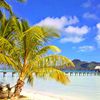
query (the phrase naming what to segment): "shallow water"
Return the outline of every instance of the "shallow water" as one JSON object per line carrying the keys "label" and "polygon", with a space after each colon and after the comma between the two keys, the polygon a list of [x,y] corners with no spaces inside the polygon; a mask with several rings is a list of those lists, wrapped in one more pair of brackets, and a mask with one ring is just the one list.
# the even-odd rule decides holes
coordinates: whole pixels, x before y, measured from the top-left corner
{"label": "shallow water", "polygon": [[[34,84],[32,88],[29,84],[26,84],[24,88],[25,90],[36,91],[42,91],[40,92],[44,91],[43,92],[51,93],[63,96],[67,96],[76,97],[80,98],[80,100],[100,100],[100,76],[69,76],[71,82],[67,85],[63,85],[53,80],[48,80],[38,79],[40,78],[36,79],[35,77],[34,81]],[[7,73],[5,78],[4,79],[2,73],[0,73],[0,82],[9,83],[13,85],[15,84],[18,77],[17,76],[16,74],[15,77],[12,78],[12,77],[11,73]]]}

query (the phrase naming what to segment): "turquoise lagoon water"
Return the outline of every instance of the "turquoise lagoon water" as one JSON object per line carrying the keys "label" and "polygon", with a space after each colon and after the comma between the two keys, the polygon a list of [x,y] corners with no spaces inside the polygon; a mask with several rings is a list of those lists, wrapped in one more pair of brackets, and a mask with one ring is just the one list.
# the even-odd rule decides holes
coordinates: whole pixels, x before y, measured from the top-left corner
{"label": "turquoise lagoon water", "polygon": [[[63,85],[53,80],[45,80],[37,78],[34,79],[34,84],[32,88],[29,84],[26,83],[25,87],[23,88],[26,89],[33,91],[41,91],[55,94],[59,95],[64,96],[79,97],[80,99],[77,100],[100,100],[100,76],[95,76],[91,75],[93,76],[69,76],[71,82],[67,85]],[[12,75],[9,71],[9,73],[7,73],[5,78],[4,79],[2,73],[0,73],[0,82],[9,83],[12,85],[14,85],[15,84],[17,79],[18,79],[17,75],[16,73],[15,77],[12,77]]]}

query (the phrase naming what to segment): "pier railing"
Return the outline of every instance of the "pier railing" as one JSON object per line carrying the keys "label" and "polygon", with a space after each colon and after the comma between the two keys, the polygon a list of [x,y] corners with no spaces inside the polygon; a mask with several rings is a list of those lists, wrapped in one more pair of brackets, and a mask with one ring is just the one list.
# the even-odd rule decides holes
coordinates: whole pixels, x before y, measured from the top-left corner
{"label": "pier railing", "polygon": [[[61,70],[63,71],[67,74],[71,76],[91,76],[89,75],[93,76],[91,75],[97,76],[95,75],[100,75],[100,72],[94,70],[92,71],[77,70]],[[2,73],[3,77],[7,77],[6,76],[7,73],[11,73],[13,78],[16,73],[17,75],[17,72],[13,70],[0,70],[0,73]]]}
{"label": "pier railing", "polygon": [[0,70],[0,74],[1,72],[4,78],[5,77],[7,73],[12,73],[12,77],[14,77],[14,76],[17,72],[13,70]]}
{"label": "pier railing", "polygon": [[93,70],[92,71],[88,70],[63,70],[65,73],[71,76],[74,76],[72,75],[77,76],[85,76],[92,75],[97,76],[95,75],[100,75],[100,72]]}

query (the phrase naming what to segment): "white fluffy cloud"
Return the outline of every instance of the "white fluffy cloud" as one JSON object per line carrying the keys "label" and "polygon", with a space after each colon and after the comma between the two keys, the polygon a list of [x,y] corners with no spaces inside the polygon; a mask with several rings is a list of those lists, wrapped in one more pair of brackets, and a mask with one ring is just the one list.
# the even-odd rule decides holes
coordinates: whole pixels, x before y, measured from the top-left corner
{"label": "white fluffy cloud", "polygon": [[100,46],[100,23],[99,23],[96,25],[97,29],[97,36],[95,38],[99,46]]}
{"label": "white fluffy cloud", "polygon": [[42,26],[47,26],[55,28],[59,30],[62,30],[66,25],[70,25],[75,24],[79,22],[78,18],[76,16],[68,17],[68,18],[64,16],[60,17],[62,18],[55,17],[57,18],[48,17],[38,23],[37,25]]}
{"label": "white fluffy cloud", "polygon": [[78,43],[84,40],[85,39],[81,37],[77,37],[76,35],[76,37],[70,36],[68,37],[63,38],[59,41],[62,43],[70,42],[74,43]]}
{"label": "white fluffy cloud", "polygon": [[87,12],[83,14],[83,18],[90,19],[98,20],[99,18],[97,15],[92,13]]}
{"label": "white fluffy cloud", "polygon": [[73,26],[73,25],[78,23],[79,21],[77,17],[75,16],[68,17],[62,16],[61,18],[55,17],[57,18],[48,17],[36,24],[36,25],[43,26],[53,27],[54,28],[58,30],[56,31],[59,31],[63,33],[63,34],[60,35],[63,37],[65,37],[61,39],[60,42],[63,43],[67,42],[78,43],[84,40],[84,35],[88,33],[89,31],[89,27],[85,25],[84,25],[81,27],[75,26],[77,27]]}
{"label": "white fluffy cloud", "polygon": [[80,36],[85,34],[88,33],[89,29],[87,26],[77,27],[69,26],[65,29],[66,33],[73,34],[74,35],[75,34]]}
{"label": "white fluffy cloud", "polygon": [[95,47],[93,46],[87,45],[85,46],[81,46],[77,49],[79,49],[79,52],[87,52],[95,50]]}
{"label": "white fluffy cloud", "polygon": [[62,29],[66,24],[66,18],[64,17],[58,18],[54,18],[48,17],[46,18],[37,24],[37,25],[42,26],[46,26],[53,27],[57,29]]}
{"label": "white fluffy cloud", "polygon": [[99,30],[100,28],[100,24],[99,22],[96,26]]}
{"label": "white fluffy cloud", "polygon": [[86,34],[89,32],[89,27],[85,25],[86,26],[79,27],[69,26],[66,28],[65,29],[65,37],[61,39],[61,41],[59,42],[63,43],[67,42],[78,43],[84,40],[85,39],[84,36]]}

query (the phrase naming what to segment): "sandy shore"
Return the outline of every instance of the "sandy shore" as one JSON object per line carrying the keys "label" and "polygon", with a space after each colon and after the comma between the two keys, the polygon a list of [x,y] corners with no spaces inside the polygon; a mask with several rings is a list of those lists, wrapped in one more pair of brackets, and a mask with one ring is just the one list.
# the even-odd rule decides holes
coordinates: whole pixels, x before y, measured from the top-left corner
{"label": "sandy shore", "polygon": [[61,96],[53,94],[42,92],[36,91],[32,91],[34,92],[26,91],[28,92],[23,92],[21,93],[29,98],[25,100],[81,100],[83,99],[79,98],[68,96]]}
{"label": "sandy shore", "polygon": [[24,92],[22,94],[28,97],[28,100],[67,100],[59,96],[51,94],[39,92],[38,92],[35,91],[31,93],[27,92],[28,93]]}

